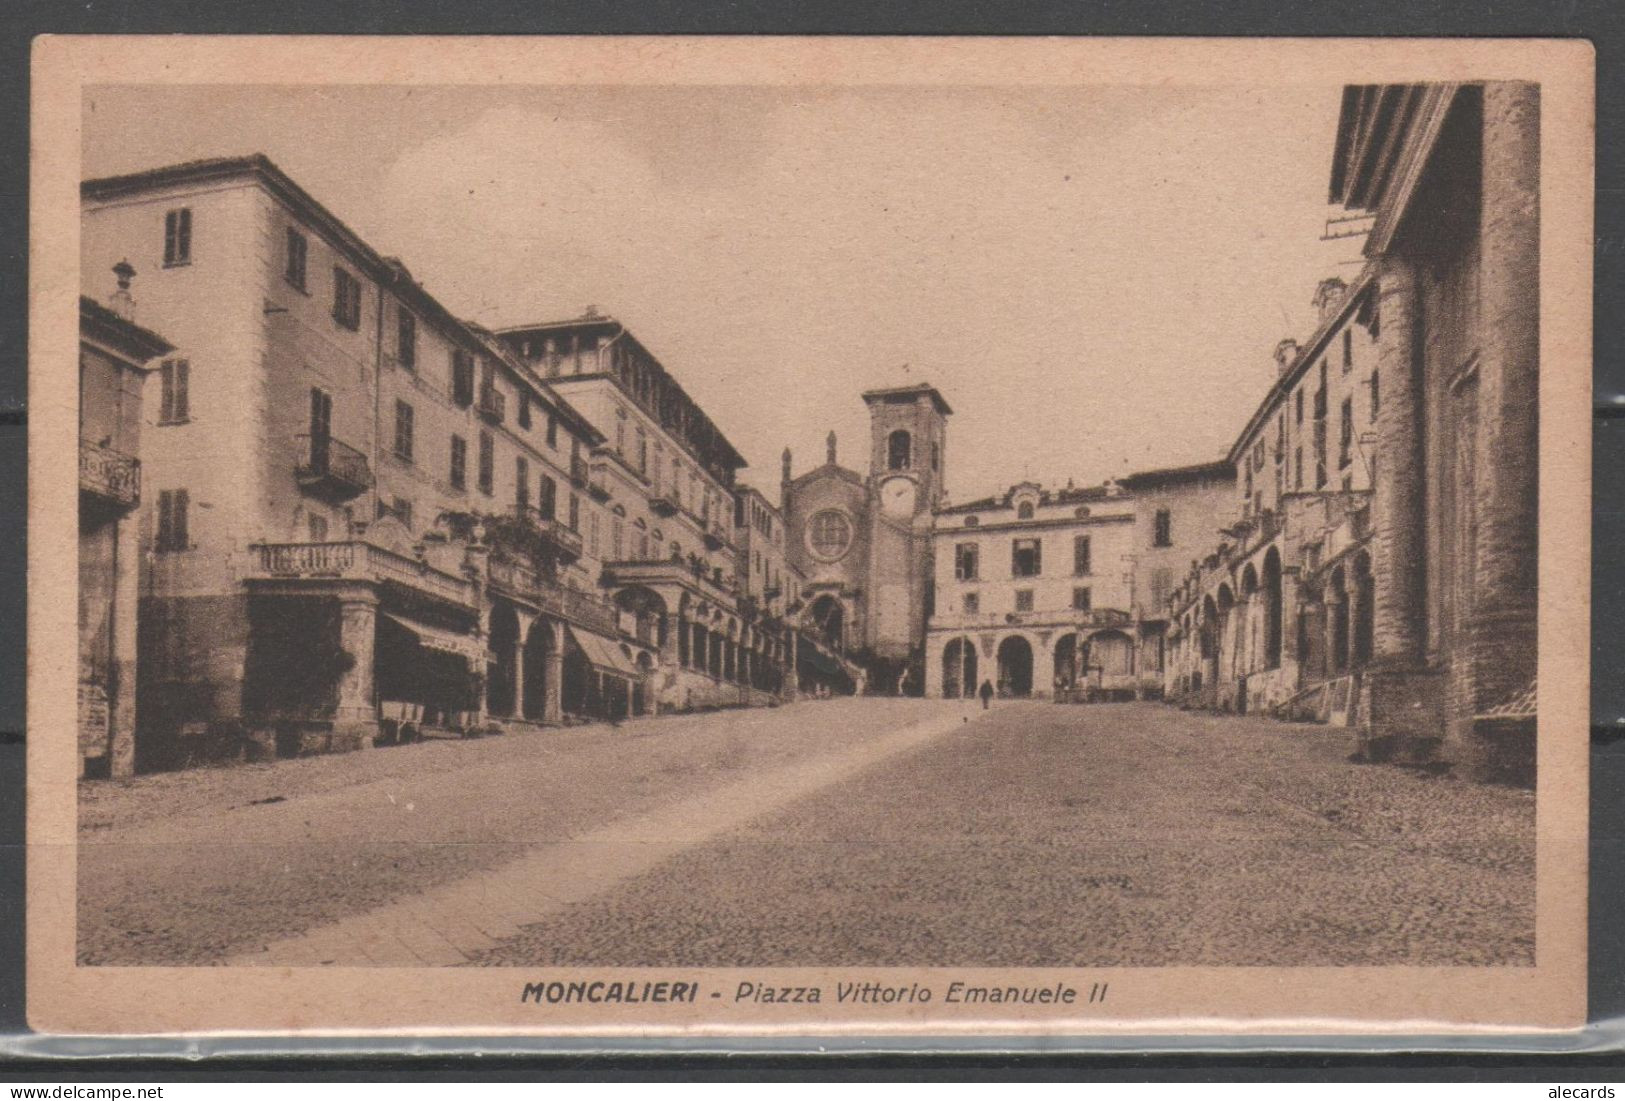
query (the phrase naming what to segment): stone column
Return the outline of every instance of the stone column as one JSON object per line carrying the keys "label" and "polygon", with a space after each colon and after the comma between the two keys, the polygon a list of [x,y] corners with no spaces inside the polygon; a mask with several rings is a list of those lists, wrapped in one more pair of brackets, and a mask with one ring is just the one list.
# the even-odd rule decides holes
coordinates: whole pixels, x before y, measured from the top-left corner
{"label": "stone column", "polygon": [[1422,378],[1416,276],[1411,264],[1395,256],[1384,257],[1378,278],[1380,334],[1378,351],[1381,397],[1376,426],[1376,467],[1371,510],[1374,588],[1373,664],[1384,668],[1412,668],[1422,660],[1426,566]]}
{"label": "stone column", "polygon": [[118,519],[114,539],[114,579],[111,613],[111,698],[109,702],[110,737],[109,762],[112,778],[127,777],[134,774],[137,671],[137,618],[139,583],[139,548],[137,516],[133,514]]}
{"label": "stone column", "polygon": [[339,678],[337,708],[335,714],[333,749],[354,749],[370,747],[378,729],[376,706],[373,698],[377,603],[377,596],[368,590],[358,588],[344,590],[340,595],[340,648],[351,656],[352,662]]}
{"label": "stone column", "polygon": [[783,693],[786,699],[793,700],[798,699],[800,691],[798,667],[799,635],[792,627],[787,642],[787,657]]}
{"label": "stone column", "polygon": [[565,628],[562,621],[549,619],[543,621],[543,629],[548,630],[551,636],[546,661],[546,678],[547,690],[544,702],[543,720],[554,725],[563,721],[562,701]]}
{"label": "stone column", "polygon": [[1477,712],[1493,706],[1526,687],[1535,674],[1536,645],[1539,362],[1539,86],[1509,81],[1484,84],[1481,218],[1479,403],[1475,509],[1477,530],[1471,647]]}
{"label": "stone column", "polygon": [[524,658],[530,625],[535,622],[535,617],[516,610],[518,629],[513,657],[514,681],[514,695],[513,718],[520,721],[525,720],[525,665]]}

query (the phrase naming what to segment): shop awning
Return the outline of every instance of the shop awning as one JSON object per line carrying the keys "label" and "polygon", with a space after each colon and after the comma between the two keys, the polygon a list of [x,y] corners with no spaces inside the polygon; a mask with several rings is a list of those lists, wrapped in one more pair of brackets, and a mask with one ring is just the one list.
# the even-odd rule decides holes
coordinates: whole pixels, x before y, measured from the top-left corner
{"label": "shop awning", "polygon": [[642,672],[621,650],[617,642],[573,625],[567,625],[570,635],[586,656],[589,663],[602,672],[619,677],[630,678],[641,678]]}
{"label": "shop awning", "polygon": [[798,665],[827,676],[846,676],[846,671],[837,659],[808,644],[804,643],[798,647]]}
{"label": "shop awning", "polygon": [[413,634],[423,648],[461,657],[473,664],[483,664],[485,656],[484,649],[474,637],[457,633],[450,629],[432,625],[395,613],[384,613],[385,617]]}

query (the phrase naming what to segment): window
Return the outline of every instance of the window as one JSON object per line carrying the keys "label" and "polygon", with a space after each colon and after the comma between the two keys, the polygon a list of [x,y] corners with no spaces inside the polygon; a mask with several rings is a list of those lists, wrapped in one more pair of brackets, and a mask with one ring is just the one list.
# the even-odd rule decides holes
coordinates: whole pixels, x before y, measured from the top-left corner
{"label": "window", "polygon": [[615,447],[617,453],[624,456],[626,451],[626,413],[624,409],[616,408]]}
{"label": "window", "polygon": [[1295,421],[1298,425],[1302,424],[1304,416],[1304,409],[1303,390],[1299,389],[1295,394]]}
{"label": "window", "polygon": [[530,429],[532,425],[532,417],[529,391],[521,390],[519,394],[518,423],[522,429]]}
{"label": "window", "polygon": [[[1323,378],[1322,383],[1314,398],[1313,446],[1315,455],[1315,489],[1322,489],[1327,483],[1327,448],[1328,440],[1327,417],[1327,392]],[[1321,366],[1323,375],[1325,366],[1323,361]]]}
{"label": "window", "polygon": [[969,592],[962,595],[962,609],[965,614],[970,615],[974,615],[979,613],[979,593],[975,592]]}
{"label": "window", "polygon": [[1370,382],[1370,396],[1369,419],[1373,427],[1376,424],[1380,407],[1379,394],[1379,374],[1374,370],[1371,375]]}
{"label": "window", "polygon": [[611,561],[623,561],[624,527],[623,520],[617,517],[612,519],[611,548]]}
{"label": "window", "polygon": [[189,421],[189,360],[165,360],[161,366],[161,405],[158,424],[179,424]]}
{"label": "window", "polygon": [[472,405],[474,398],[474,364],[472,354],[462,350],[454,350],[452,354],[453,394],[454,401],[458,406],[466,408]]}
{"label": "window", "polygon": [[899,429],[890,434],[887,445],[888,469],[897,471],[910,469],[912,445],[911,436],[906,430]]}
{"label": "window", "polygon": [[1017,516],[1018,520],[1030,520],[1034,518],[1035,511],[1034,506],[1031,502],[1022,502],[1018,507]]}
{"label": "window", "polygon": [[1171,529],[1171,509],[1157,509],[1154,516],[1154,522],[1153,545],[1157,547],[1169,547],[1173,545]]}
{"label": "window", "polygon": [[1339,454],[1339,470],[1348,467],[1352,461],[1352,451],[1354,431],[1353,400],[1351,396],[1342,401],[1340,417]]}
{"label": "window", "polygon": [[191,260],[191,239],[192,221],[190,208],[181,208],[165,213],[164,267],[189,264]]}
{"label": "window", "polygon": [[528,510],[530,501],[529,468],[528,459],[522,455],[516,457],[515,465],[516,479],[516,504],[522,512]]}
{"label": "window", "polygon": [[360,325],[360,285],[356,278],[343,268],[334,266],[334,284],[333,317],[338,324],[353,331],[358,330]]}
{"label": "window", "polygon": [[1154,609],[1161,609],[1167,604],[1173,581],[1173,569],[1166,567],[1162,567],[1152,570],[1150,581],[1150,607]]}
{"label": "window", "polygon": [[479,438],[478,472],[477,476],[479,490],[488,496],[494,494],[494,442],[489,432],[482,431]]}
{"label": "window", "polygon": [[1072,609],[1088,613],[1091,609],[1091,590],[1088,586],[1073,587],[1072,596]]}
{"label": "window", "polygon": [[1345,374],[1350,371],[1352,366],[1352,329],[1345,329],[1342,334],[1342,370]]}
{"label": "window", "polygon": [[1015,539],[1012,544],[1012,577],[1035,577],[1041,573],[1041,541],[1035,537],[1031,539]]}
{"label": "window", "polygon": [[975,580],[979,578],[979,546],[974,543],[960,543],[955,546],[955,578],[962,581]]}
{"label": "window", "polygon": [[555,415],[550,412],[547,417],[546,432],[546,442],[549,447],[556,449],[558,445],[557,440],[557,420]]}
{"label": "window", "polygon": [[315,514],[309,514],[307,523],[309,541],[313,543],[322,543],[327,541],[328,529],[327,517]]}
{"label": "window", "polygon": [[309,420],[309,470],[318,473],[328,473],[331,454],[332,397],[329,393],[314,386],[310,391]]}
{"label": "window", "polygon": [[450,467],[449,476],[451,485],[458,490],[466,489],[466,441],[463,437],[453,434],[450,441]]}
{"label": "window", "polygon": [[[590,514],[589,520],[588,543],[588,554],[595,558],[599,557],[601,547],[600,542],[600,517],[596,511]],[[574,495],[571,500],[575,500]]]}
{"label": "window", "polygon": [[1091,565],[1091,538],[1086,535],[1076,535],[1074,539],[1074,576],[1087,576],[1092,572]]}
{"label": "window", "polygon": [[569,496],[568,513],[568,525],[571,531],[579,531],[580,525],[580,496],[573,491]]}
{"label": "window", "polygon": [[965,517],[964,526],[968,528],[979,527],[979,517],[974,515]]}
{"label": "window", "polygon": [[377,510],[380,519],[391,515],[410,531],[413,525],[413,506],[411,501],[400,497],[394,497],[392,503],[386,503],[380,498]]}
{"label": "window", "polygon": [[640,427],[637,431],[637,469],[639,474],[647,477],[648,469],[649,451],[647,433]]}
{"label": "window", "polygon": [[184,489],[162,490],[159,495],[155,550],[159,552],[176,552],[190,549],[188,525],[189,499],[188,491]]}
{"label": "window", "polygon": [[301,291],[305,291],[307,286],[306,281],[308,244],[305,235],[290,227],[286,230],[286,258],[285,277],[287,282]]}
{"label": "window", "polygon": [[408,462],[412,461],[414,452],[414,411],[412,406],[405,401],[397,400],[395,405],[394,445],[393,450],[396,457]]}
{"label": "window", "polygon": [[541,514],[545,519],[552,520],[556,515],[557,484],[551,476],[543,474],[540,479],[538,494],[539,499],[538,503]]}
{"label": "window", "polygon": [[1294,464],[1293,487],[1295,491],[1301,491],[1303,487],[1303,451],[1301,445],[1294,450]]}
{"label": "window", "polygon": [[415,315],[402,306],[398,311],[397,320],[397,344],[398,360],[403,369],[416,370],[416,324]]}
{"label": "window", "polygon": [[1033,589],[1021,589],[1014,592],[1014,610],[1018,612],[1029,612],[1033,610],[1034,602]]}
{"label": "window", "polygon": [[936,472],[940,467],[940,445],[934,441],[931,445],[931,469]]}
{"label": "window", "polygon": [[818,513],[813,517],[809,534],[811,548],[817,556],[827,559],[836,559],[845,554],[850,547],[852,532],[850,521],[844,513],[833,509],[828,509]]}

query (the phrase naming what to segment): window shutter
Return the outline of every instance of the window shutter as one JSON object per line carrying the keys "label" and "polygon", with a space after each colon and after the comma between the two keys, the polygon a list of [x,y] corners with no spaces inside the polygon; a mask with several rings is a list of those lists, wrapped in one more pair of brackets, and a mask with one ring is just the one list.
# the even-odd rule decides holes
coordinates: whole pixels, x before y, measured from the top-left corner
{"label": "window shutter", "polygon": [[172,533],[175,550],[186,550],[189,546],[188,515],[189,498],[187,489],[174,490],[172,509]]}
{"label": "window shutter", "polygon": [[174,377],[174,402],[173,419],[180,421],[189,420],[189,360],[180,360],[175,363]]}
{"label": "window shutter", "polygon": [[179,238],[178,242],[179,252],[178,259],[182,261],[190,260],[191,224],[191,212],[189,208],[182,208],[179,212]]}
{"label": "window shutter", "polygon": [[172,537],[172,522],[173,496],[171,491],[165,490],[159,493],[157,528],[155,543],[158,550],[166,550],[170,548]]}

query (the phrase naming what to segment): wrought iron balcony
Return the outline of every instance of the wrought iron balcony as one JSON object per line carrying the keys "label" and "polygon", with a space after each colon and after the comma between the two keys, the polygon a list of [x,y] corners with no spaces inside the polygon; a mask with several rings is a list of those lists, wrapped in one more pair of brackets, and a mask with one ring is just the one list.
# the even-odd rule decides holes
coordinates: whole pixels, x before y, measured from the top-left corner
{"label": "wrought iron balcony", "polygon": [[671,517],[677,513],[679,507],[674,498],[663,492],[657,491],[649,499],[648,503],[651,510],[656,516],[663,518]]}
{"label": "wrought iron balcony", "polygon": [[714,522],[707,526],[703,536],[704,543],[709,550],[720,550],[726,543],[726,537],[721,524]]}
{"label": "wrought iron balcony", "polygon": [[301,460],[295,471],[296,479],[301,489],[314,496],[335,502],[349,500],[369,490],[375,484],[368,458],[358,450],[330,437],[301,435],[295,438],[299,441]]}
{"label": "wrought iron balcony", "polygon": [[615,605],[597,594],[570,589],[518,562],[493,556],[487,562],[488,580],[493,587],[513,597],[532,603],[542,612],[610,637],[614,637],[618,630],[619,612]]}
{"label": "wrought iron balcony", "polygon": [[140,502],[140,461],[110,448],[81,439],[79,451],[79,482],[81,491],[121,510],[132,508]]}
{"label": "wrought iron balcony", "polygon": [[515,516],[536,533],[558,559],[566,563],[574,562],[582,555],[583,543],[581,535],[556,518],[547,516],[533,505],[515,505]]}
{"label": "wrought iron balcony", "polygon": [[481,387],[478,395],[477,410],[480,416],[494,424],[500,424],[505,418],[506,396],[494,386],[488,384]]}

